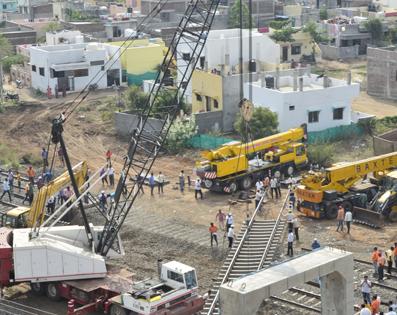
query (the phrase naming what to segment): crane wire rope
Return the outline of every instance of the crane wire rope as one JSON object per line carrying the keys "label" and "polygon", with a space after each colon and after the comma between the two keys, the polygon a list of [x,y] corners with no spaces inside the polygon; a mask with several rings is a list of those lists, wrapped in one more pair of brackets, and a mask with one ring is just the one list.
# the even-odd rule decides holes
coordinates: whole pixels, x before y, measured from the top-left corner
{"label": "crane wire rope", "polygon": [[[118,61],[126,50],[135,42],[137,34],[139,34],[145,26],[146,22],[150,23],[160,12],[164,6],[168,3],[168,0],[159,0],[147,16],[138,24],[136,34],[132,34],[127,37],[119,47],[111,56],[104,65],[104,69],[111,69],[114,64]],[[100,81],[107,72],[106,71],[98,70],[96,74],[90,80],[74,99],[68,104],[66,106],[61,115],[64,115],[63,120],[64,124],[70,116],[87,97],[91,91],[89,87],[101,72],[102,74],[96,81],[96,83]],[[54,152],[51,161],[51,166],[48,170],[49,173],[52,174],[54,164],[57,145],[55,143]],[[49,160],[48,157],[50,149],[51,143],[51,133],[47,142],[46,148],[47,156],[47,165]],[[42,172],[44,176],[46,168],[44,161],[43,160],[43,170]],[[37,226],[37,219],[34,223],[34,230]],[[77,103],[73,108],[72,105],[77,102]],[[45,198],[48,197],[47,193],[46,191]],[[66,112],[71,109],[69,113]],[[116,54],[118,56],[115,58]],[[111,63],[112,59],[114,61]],[[109,67],[109,62],[111,64]],[[82,98],[79,100],[80,96]]]}

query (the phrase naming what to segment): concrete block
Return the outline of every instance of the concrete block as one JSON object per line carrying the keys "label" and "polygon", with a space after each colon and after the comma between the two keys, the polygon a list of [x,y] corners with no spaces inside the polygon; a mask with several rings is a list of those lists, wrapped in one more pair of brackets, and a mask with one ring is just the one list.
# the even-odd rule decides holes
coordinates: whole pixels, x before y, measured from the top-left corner
{"label": "concrete block", "polygon": [[299,274],[291,275],[287,280],[288,286],[289,288],[297,286],[305,282],[305,278],[303,273],[301,273]]}

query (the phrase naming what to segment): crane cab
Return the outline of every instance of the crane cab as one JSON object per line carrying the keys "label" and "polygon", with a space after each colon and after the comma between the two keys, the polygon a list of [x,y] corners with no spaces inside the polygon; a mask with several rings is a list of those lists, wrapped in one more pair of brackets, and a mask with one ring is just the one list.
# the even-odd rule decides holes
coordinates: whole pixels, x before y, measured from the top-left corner
{"label": "crane cab", "polygon": [[0,222],[1,226],[3,227],[8,226],[6,227],[17,228],[26,228],[28,225],[28,218],[29,216],[30,208],[27,207],[19,206],[1,215]]}
{"label": "crane cab", "polygon": [[196,272],[194,268],[176,261],[172,261],[161,265],[161,274],[160,279],[171,286],[176,288],[179,287],[179,288],[183,287],[189,290],[197,288],[197,279]]}

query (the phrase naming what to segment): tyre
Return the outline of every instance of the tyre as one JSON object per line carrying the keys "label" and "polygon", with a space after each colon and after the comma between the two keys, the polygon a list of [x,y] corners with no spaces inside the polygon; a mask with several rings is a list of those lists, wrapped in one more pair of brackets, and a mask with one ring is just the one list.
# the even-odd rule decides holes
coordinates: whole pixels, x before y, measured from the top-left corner
{"label": "tyre", "polygon": [[237,186],[236,182],[231,182],[229,185],[229,192],[232,194],[236,192],[237,190]]}
{"label": "tyre", "polygon": [[32,283],[30,284],[31,290],[34,295],[41,296],[45,294],[45,289],[46,291],[45,284],[43,283]]}
{"label": "tyre", "polygon": [[289,178],[289,177],[293,176],[294,172],[295,174],[295,169],[294,165],[290,165],[286,167],[285,172],[285,176]]}
{"label": "tyre", "polygon": [[209,189],[213,186],[213,182],[210,180],[206,179],[205,181],[204,179],[204,186],[208,189]]}
{"label": "tyre", "polygon": [[329,204],[326,206],[325,213],[326,217],[329,219],[335,219],[337,217],[338,209],[337,205],[335,204]]}
{"label": "tyre", "polygon": [[243,190],[249,190],[251,188],[252,184],[252,178],[249,176],[245,176],[242,180],[241,178],[240,185],[240,189]]}
{"label": "tyre", "polygon": [[345,212],[349,210],[351,212],[353,212],[353,206],[351,202],[349,201],[343,201],[342,204],[342,206],[345,210]]}
{"label": "tyre", "polygon": [[127,311],[123,308],[120,306],[116,304],[112,304],[110,308],[110,315],[127,315]]}
{"label": "tyre", "polygon": [[53,282],[52,283],[48,283],[46,287],[46,294],[49,299],[53,301],[59,301],[61,298],[58,286],[58,284]]}
{"label": "tyre", "polygon": [[392,222],[397,222],[397,212],[395,209],[394,211],[392,210],[389,215],[389,220]]}

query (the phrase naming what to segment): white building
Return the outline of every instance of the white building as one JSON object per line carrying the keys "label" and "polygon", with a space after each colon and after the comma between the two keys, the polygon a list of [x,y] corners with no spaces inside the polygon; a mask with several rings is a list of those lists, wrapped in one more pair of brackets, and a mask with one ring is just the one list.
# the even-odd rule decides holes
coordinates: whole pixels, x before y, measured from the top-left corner
{"label": "white building", "polygon": [[[197,66],[202,69],[208,68],[210,70],[214,68],[218,68],[223,64],[226,72],[235,73],[239,71],[240,45],[240,29],[225,29],[223,30],[216,30],[210,31],[202,54]],[[260,33],[254,29],[252,32],[252,57],[256,62],[258,67],[262,64],[267,64],[278,65],[280,62],[280,45],[271,40],[267,34]],[[180,71],[184,71],[192,52],[191,45],[183,44],[178,52],[177,66],[178,68],[178,83],[181,79],[181,75]],[[243,29],[243,59],[244,69],[248,70],[249,52],[249,29]],[[191,103],[192,89],[190,82],[185,95],[189,103]]]}
{"label": "white building", "polygon": [[[360,89],[358,82],[349,84],[346,81],[342,80],[325,77],[318,78],[315,74],[306,73],[298,77],[298,71],[282,71],[283,74],[268,76],[259,81],[251,83],[246,83],[244,87],[244,94],[248,99],[250,86],[252,89],[252,102],[257,106],[267,107],[278,115],[279,127],[279,131],[285,131],[291,128],[295,128],[303,123],[307,123],[308,131],[320,131],[329,128],[344,125],[350,125],[355,118],[352,112],[351,105],[353,99],[359,95]],[[266,84],[270,87],[274,84],[274,88],[267,88]]]}
{"label": "white building", "polygon": [[84,43],[84,38],[80,31],[62,30],[60,31],[46,32],[46,45],[70,44]]}
{"label": "white building", "polygon": [[[119,85],[121,81],[121,63],[118,57],[118,47],[102,43],[86,43],[82,44],[57,45],[45,46],[38,46],[30,47],[30,59],[32,87],[46,93],[50,88],[53,95],[56,90],[60,92],[64,91],[77,92],[83,90],[86,85],[93,79],[92,83],[96,83],[99,90],[111,86],[115,83]],[[113,60],[107,64],[110,58]]]}

